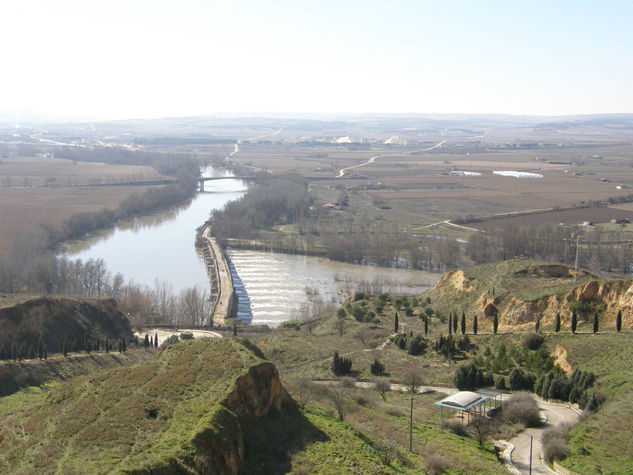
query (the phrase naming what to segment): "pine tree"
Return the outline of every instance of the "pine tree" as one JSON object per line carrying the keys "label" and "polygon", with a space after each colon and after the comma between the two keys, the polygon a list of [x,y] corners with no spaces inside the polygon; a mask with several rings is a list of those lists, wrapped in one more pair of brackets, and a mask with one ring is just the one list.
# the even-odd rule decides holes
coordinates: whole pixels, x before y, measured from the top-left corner
{"label": "pine tree", "polygon": [[462,335],[464,335],[466,330],[466,320],[465,313],[463,310],[461,320],[461,331]]}
{"label": "pine tree", "polygon": [[575,334],[577,326],[577,317],[575,309],[572,311],[571,320],[571,330],[572,334]]}
{"label": "pine tree", "polygon": [[598,332],[599,326],[599,322],[597,313],[594,313],[593,324],[592,330],[593,334],[596,334]]}
{"label": "pine tree", "polygon": [[428,335],[429,326],[429,322],[428,321],[429,318],[426,314],[424,317],[424,329],[425,335]]}
{"label": "pine tree", "polygon": [[560,314],[558,313],[556,314],[555,325],[555,331],[557,334],[560,330],[561,324]]}
{"label": "pine tree", "polygon": [[498,315],[496,311],[493,316],[493,334],[497,335],[498,325]]}
{"label": "pine tree", "polygon": [[394,332],[397,333],[398,333],[399,325],[398,313],[396,312],[395,311],[394,324]]}
{"label": "pine tree", "polygon": [[476,335],[477,335],[478,325],[477,316],[475,313],[473,321],[473,334]]}
{"label": "pine tree", "polygon": [[372,364],[370,369],[372,374],[375,375],[382,375],[384,372],[384,365],[381,363],[379,361],[376,357],[374,361]]}
{"label": "pine tree", "polygon": [[619,310],[617,315],[616,322],[616,331],[619,333],[621,331],[622,325],[622,315],[621,310]]}

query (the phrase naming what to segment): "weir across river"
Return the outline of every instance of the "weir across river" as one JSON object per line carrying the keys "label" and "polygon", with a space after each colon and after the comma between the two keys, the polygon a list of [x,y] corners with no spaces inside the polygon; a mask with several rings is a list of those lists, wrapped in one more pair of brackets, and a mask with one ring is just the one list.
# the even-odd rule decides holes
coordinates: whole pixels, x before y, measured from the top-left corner
{"label": "weir across river", "polygon": [[211,323],[215,326],[225,326],[225,318],[237,318],[237,296],[234,289],[231,275],[224,252],[215,238],[211,235],[209,226],[206,223],[200,230],[196,239],[196,245],[204,255],[204,259],[211,286],[211,294],[209,299],[211,306]]}

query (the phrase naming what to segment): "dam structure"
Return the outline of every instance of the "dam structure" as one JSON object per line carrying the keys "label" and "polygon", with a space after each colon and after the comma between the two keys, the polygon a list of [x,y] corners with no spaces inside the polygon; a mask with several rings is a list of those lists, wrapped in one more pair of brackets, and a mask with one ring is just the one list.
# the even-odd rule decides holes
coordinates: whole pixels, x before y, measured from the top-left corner
{"label": "dam structure", "polygon": [[215,238],[211,234],[211,228],[206,222],[199,230],[196,236],[196,247],[202,252],[206,268],[210,283],[210,294],[209,301],[211,308],[211,319],[210,323],[214,326],[226,326],[226,318],[237,318],[238,298],[234,288],[231,274],[224,251]]}

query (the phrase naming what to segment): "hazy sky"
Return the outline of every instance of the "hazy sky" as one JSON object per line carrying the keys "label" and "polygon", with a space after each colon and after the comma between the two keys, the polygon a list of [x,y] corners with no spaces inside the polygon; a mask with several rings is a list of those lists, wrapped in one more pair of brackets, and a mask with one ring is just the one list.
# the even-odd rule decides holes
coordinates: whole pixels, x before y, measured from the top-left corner
{"label": "hazy sky", "polygon": [[633,111],[633,1],[551,1],[449,1],[345,1],[92,0],[3,0],[0,9],[0,65],[0,110],[26,110],[62,116],[105,118],[153,117],[217,113],[328,112],[428,113],[441,112],[534,114],[567,114]]}

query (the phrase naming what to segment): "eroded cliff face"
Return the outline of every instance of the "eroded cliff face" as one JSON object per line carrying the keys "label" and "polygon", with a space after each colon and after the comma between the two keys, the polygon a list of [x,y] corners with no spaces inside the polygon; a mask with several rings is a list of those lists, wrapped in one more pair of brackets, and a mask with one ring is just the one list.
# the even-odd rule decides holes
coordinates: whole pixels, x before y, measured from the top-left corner
{"label": "eroded cliff face", "polygon": [[607,281],[597,280],[582,284],[566,292],[542,297],[538,299],[527,301],[511,297],[499,307],[500,323],[500,329],[507,328],[514,328],[533,324],[537,319],[541,319],[541,323],[546,325],[555,323],[556,314],[560,314],[562,324],[565,325],[569,323],[574,306],[580,305],[586,310],[578,312],[579,318],[592,318],[594,313],[599,313],[601,326],[614,327],[618,311],[622,312],[622,327],[633,327],[633,281],[618,280],[614,281]]}
{"label": "eroded cliff face", "polygon": [[562,326],[568,326],[573,308],[577,309],[579,321],[593,318],[594,313],[599,314],[601,328],[614,327],[617,314],[622,311],[622,327],[633,328],[633,280],[602,280],[584,271],[577,273],[578,284],[574,284],[574,269],[560,264],[543,264],[518,260],[452,271],[443,275],[429,293],[435,307],[446,312],[465,311],[467,315],[477,314],[479,327],[489,332],[495,313],[499,318],[499,330],[530,329],[539,318],[542,325],[553,325],[556,315],[560,314]]}
{"label": "eroded cliff face", "polygon": [[[264,417],[283,410],[284,405],[289,404],[291,400],[287,392],[281,383],[276,367],[271,363],[265,362],[249,369],[247,374],[236,379],[234,388],[223,403],[228,410],[220,413],[223,429],[221,433],[207,433],[205,437],[198,437],[196,443],[199,453],[199,462],[206,461],[202,464],[198,463],[198,467],[204,473],[238,473],[244,456],[244,424],[256,424],[256,419]],[[208,453],[211,457],[205,457],[204,453]]]}

